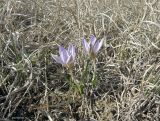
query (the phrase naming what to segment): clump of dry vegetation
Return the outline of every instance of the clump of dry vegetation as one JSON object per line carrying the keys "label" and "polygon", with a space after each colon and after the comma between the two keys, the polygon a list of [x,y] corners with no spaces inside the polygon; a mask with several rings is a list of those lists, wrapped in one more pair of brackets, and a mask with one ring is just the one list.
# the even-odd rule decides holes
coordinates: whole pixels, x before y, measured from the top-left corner
{"label": "clump of dry vegetation", "polygon": [[[160,31],[160,0],[69,0],[0,0],[0,120],[30,121],[28,120],[47,121],[110,121],[160,121]],[[82,38],[88,38],[93,33],[99,40],[104,39],[104,44],[98,55],[97,71],[98,85],[94,88],[88,86],[87,95],[81,95],[75,91],[70,91],[70,85],[66,80],[69,76],[68,71],[59,64],[52,60],[51,53],[58,54],[58,44],[67,47],[70,42],[77,46],[77,57],[74,69],[74,74],[77,80],[82,72],[82,47],[81,42]]]}

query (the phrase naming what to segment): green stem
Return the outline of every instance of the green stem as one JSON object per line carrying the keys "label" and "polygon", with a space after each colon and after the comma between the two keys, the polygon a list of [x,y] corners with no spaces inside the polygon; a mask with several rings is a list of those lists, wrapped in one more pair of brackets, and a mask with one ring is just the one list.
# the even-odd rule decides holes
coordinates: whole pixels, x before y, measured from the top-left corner
{"label": "green stem", "polygon": [[69,69],[70,79],[70,83],[71,89],[73,87],[74,79],[73,73],[71,69]]}
{"label": "green stem", "polygon": [[78,90],[81,95],[82,93],[79,83],[77,83],[74,77],[73,72],[70,68],[69,71],[71,78],[70,84],[73,89],[74,89],[74,84]]}
{"label": "green stem", "polygon": [[96,74],[96,59],[93,60],[94,72],[94,77]]}
{"label": "green stem", "polygon": [[95,87],[97,83],[96,76],[96,59],[93,59],[93,67],[94,71],[93,69],[94,72],[93,72],[92,85]]}
{"label": "green stem", "polygon": [[86,63],[85,61],[84,70],[82,74],[81,81],[82,79],[83,84],[86,83],[86,77],[88,73],[89,64],[89,60],[88,59]]}

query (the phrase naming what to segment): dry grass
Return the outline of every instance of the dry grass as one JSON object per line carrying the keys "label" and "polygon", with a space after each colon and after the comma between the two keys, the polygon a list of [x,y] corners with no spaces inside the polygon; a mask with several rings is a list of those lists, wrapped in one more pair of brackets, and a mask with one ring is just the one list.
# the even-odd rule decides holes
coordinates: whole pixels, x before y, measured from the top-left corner
{"label": "dry grass", "polygon": [[[43,121],[47,120],[52,121],[140,121],[160,121],[160,31],[160,0],[82,0],[0,0],[0,75],[0,120],[4,120],[27,121],[32,120]],[[81,41],[83,37],[88,38],[92,33],[99,39],[104,39],[104,45],[98,57],[97,69],[99,82],[97,86],[88,98],[80,95],[75,92],[69,91],[69,85],[66,80],[68,76],[67,72],[58,64],[52,61],[50,54],[56,54],[58,51],[57,45],[61,45],[68,46],[69,43],[73,43],[79,48],[78,53],[81,54]],[[81,71],[81,67],[82,61],[79,55],[74,69],[77,80]]]}

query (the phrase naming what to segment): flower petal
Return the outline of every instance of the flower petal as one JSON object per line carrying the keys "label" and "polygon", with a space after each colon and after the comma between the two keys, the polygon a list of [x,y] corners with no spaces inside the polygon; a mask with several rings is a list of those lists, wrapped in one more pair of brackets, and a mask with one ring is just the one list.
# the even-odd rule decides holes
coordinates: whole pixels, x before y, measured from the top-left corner
{"label": "flower petal", "polygon": [[70,64],[74,62],[73,59],[73,58],[70,54],[66,62],[66,64]]}
{"label": "flower petal", "polygon": [[73,45],[69,45],[68,50],[69,54],[71,55],[73,60],[74,60],[76,55],[75,51],[75,47]]}
{"label": "flower petal", "polygon": [[90,38],[91,46],[95,46],[94,45],[96,41],[96,37],[93,35],[92,34]]}
{"label": "flower petal", "polygon": [[102,47],[103,41],[102,39],[99,43],[99,41],[96,42],[93,48],[93,50],[94,54],[97,54],[101,47]]}
{"label": "flower petal", "polygon": [[68,52],[64,47],[60,46],[59,48],[59,52],[60,56],[61,59],[64,64],[67,64],[67,61],[69,57],[69,53]]}
{"label": "flower petal", "polygon": [[89,54],[90,48],[90,47],[86,40],[84,38],[82,41],[83,48],[86,53]]}
{"label": "flower petal", "polygon": [[51,53],[51,57],[58,63],[59,63],[63,65],[64,64],[59,56],[52,54]]}

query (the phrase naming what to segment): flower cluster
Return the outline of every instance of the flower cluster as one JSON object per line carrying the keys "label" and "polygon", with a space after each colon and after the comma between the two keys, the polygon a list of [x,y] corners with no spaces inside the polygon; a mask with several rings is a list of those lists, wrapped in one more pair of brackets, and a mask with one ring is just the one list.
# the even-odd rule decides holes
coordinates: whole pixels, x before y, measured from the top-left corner
{"label": "flower cluster", "polygon": [[75,47],[72,45],[71,44],[68,48],[68,49],[63,48],[65,47],[59,46],[59,54],[60,56],[55,55],[51,54],[52,58],[58,63],[59,63],[68,68],[72,67],[71,66],[74,62],[76,56]]}
{"label": "flower cluster", "polygon": [[98,41],[94,35],[91,35],[90,40],[89,42],[85,41],[87,40],[85,39],[82,40],[82,44],[84,49],[84,52],[88,54],[91,58],[95,59],[98,52],[102,46],[103,42],[102,40],[100,41]]}
{"label": "flower cluster", "polygon": [[[56,62],[61,64],[65,67],[70,68],[73,64],[75,60],[76,55],[75,48],[73,45],[70,45],[68,48],[68,49],[63,48],[65,47],[59,46],[59,54],[60,56],[55,55],[51,54],[52,57]],[[91,35],[90,40],[88,43],[85,38],[84,40],[83,38],[82,43],[85,54],[90,56],[93,59],[95,59],[98,52],[102,46],[103,42],[102,40],[100,41],[98,41],[94,35]]]}

